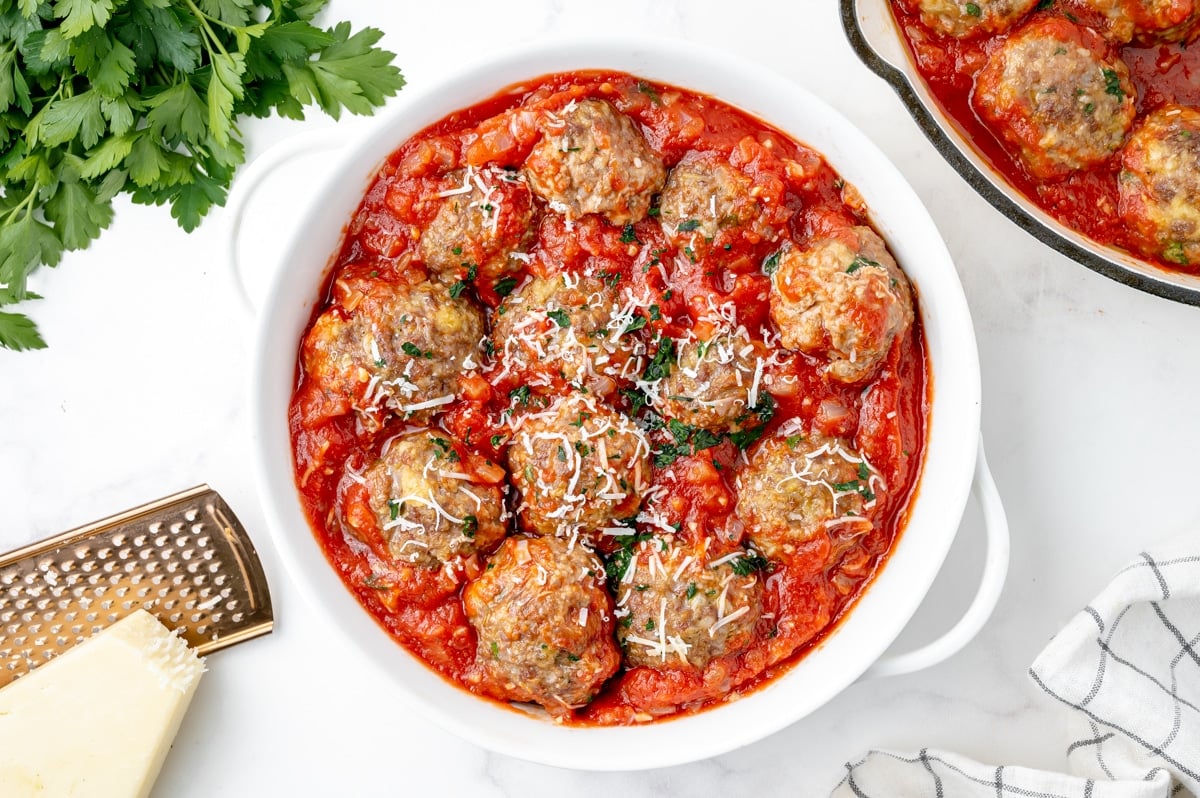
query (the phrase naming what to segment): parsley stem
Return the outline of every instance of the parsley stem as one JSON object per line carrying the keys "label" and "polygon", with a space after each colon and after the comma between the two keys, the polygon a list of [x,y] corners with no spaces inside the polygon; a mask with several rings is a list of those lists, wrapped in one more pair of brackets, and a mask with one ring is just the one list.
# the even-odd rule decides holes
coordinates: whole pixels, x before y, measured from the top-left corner
{"label": "parsley stem", "polygon": [[[192,0],[184,0],[185,4],[200,23],[205,33],[208,40],[217,47],[226,58],[231,58],[209,23],[209,17],[200,9],[195,4]],[[211,59],[212,53],[211,47],[206,46]]]}
{"label": "parsley stem", "polygon": [[[21,211],[26,210],[36,197],[42,186],[40,182],[35,181],[31,189],[22,201],[2,217],[5,221],[9,220]],[[27,213],[32,213],[32,210],[27,210]]]}

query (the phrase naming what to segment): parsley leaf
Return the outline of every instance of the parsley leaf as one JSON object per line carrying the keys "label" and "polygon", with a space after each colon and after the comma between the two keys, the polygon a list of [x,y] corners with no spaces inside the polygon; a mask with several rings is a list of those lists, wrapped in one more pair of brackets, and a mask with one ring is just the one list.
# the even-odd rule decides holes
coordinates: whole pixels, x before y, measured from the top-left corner
{"label": "parsley leaf", "polygon": [[[86,248],[111,223],[113,197],[125,192],[138,204],[169,205],[171,215],[186,232],[195,229],[212,206],[223,204],[235,172],[246,159],[239,119],[247,115],[303,118],[305,106],[314,105],[336,118],[343,110],[368,115],[405,84],[391,53],[376,46],[383,33],[369,27],[354,33],[344,21],[324,31],[311,23],[328,0],[20,0],[4,4],[0,16],[0,295],[4,306],[25,300],[27,276],[42,265],[56,266],[64,251]],[[0,347],[20,350],[45,346],[32,321],[17,312],[6,312],[0,320]]]}
{"label": "parsley leaf", "polygon": [[550,318],[561,328],[566,328],[571,326],[571,321],[570,317],[566,311],[561,309],[547,311],[546,315]]}

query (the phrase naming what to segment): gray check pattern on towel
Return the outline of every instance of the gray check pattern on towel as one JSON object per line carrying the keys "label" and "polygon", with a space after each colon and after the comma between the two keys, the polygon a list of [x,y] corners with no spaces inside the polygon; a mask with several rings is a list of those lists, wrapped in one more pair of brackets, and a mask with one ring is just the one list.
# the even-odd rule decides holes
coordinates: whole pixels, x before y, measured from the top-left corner
{"label": "gray check pattern on towel", "polygon": [[832,792],[833,798],[907,798],[917,796],[934,798],[1027,796],[1033,798],[1200,798],[1200,559],[1195,543],[1144,553],[1118,573],[1108,587],[1048,644],[1028,672],[1039,691],[1061,703],[1074,741],[1065,752],[1070,775],[1012,766],[986,765],[952,753],[927,749],[911,755],[876,750],[846,766],[847,774]]}

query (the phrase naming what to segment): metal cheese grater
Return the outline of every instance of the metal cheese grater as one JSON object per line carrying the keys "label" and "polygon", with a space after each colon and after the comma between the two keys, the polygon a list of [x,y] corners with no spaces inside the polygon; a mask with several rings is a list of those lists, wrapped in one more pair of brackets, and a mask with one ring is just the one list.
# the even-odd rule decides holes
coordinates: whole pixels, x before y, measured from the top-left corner
{"label": "metal cheese grater", "polygon": [[203,655],[270,632],[274,623],[269,590],[258,556],[242,525],[219,494],[204,484],[0,556],[0,682],[3,686],[140,608],[146,609]]}

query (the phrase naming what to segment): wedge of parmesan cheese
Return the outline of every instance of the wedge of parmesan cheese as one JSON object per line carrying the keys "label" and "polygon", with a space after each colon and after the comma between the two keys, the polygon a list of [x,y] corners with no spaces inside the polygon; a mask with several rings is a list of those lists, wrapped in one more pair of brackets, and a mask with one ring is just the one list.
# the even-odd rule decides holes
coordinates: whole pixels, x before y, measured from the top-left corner
{"label": "wedge of parmesan cheese", "polygon": [[28,796],[77,796],[91,798],[127,798],[148,796],[204,670],[203,660],[144,609],[138,611],[0,690],[0,796],[24,798]]}

